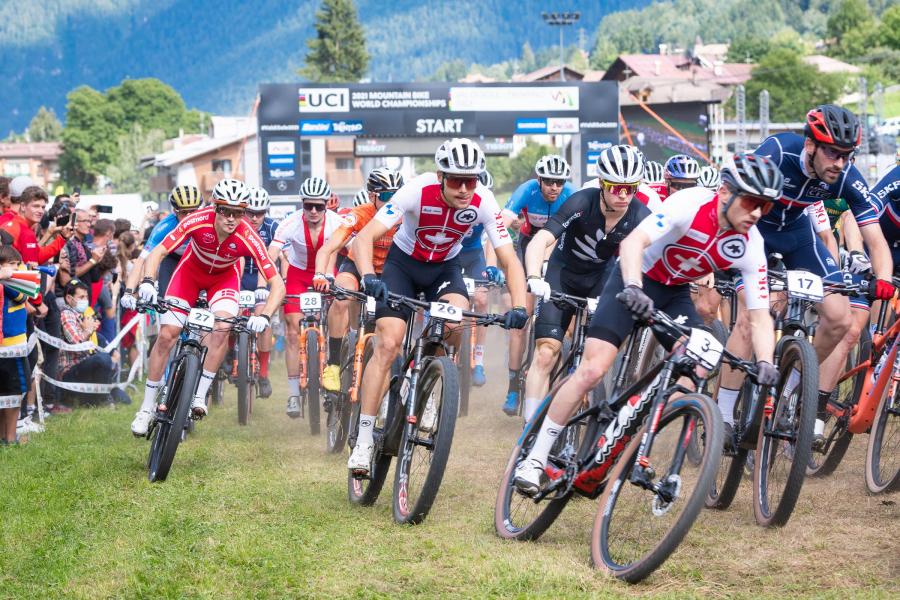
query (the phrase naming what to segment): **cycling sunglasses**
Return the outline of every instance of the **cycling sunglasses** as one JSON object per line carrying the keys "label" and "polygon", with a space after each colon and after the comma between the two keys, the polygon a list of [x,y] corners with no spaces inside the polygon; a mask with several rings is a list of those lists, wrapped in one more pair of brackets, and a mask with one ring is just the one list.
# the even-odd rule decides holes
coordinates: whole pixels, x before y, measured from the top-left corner
{"label": "cycling sunglasses", "polygon": [[474,190],[480,180],[476,177],[451,175],[445,174],[443,180],[447,187],[456,190],[460,189],[464,187],[469,190]]}
{"label": "cycling sunglasses", "polygon": [[266,215],[266,211],[255,211],[247,210],[245,213],[246,216],[252,218],[264,217]]}
{"label": "cycling sunglasses", "polygon": [[627,184],[623,183],[615,183],[603,180],[602,182],[604,189],[610,192],[614,195],[619,196],[624,191],[626,195],[633,195],[638,190],[638,183]]}
{"label": "cycling sunglasses", "polygon": [[220,206],[216,208],[216,213],[226,218],[241,219],[245,213],[244,209],[234,209],[226,207]]}
{"label": "cycling sunglasses", "polygon": [[675,191],[679,191],[685,189],[696,187],[697,183],[694,181],[668,181],[668,186],[671,190]]}
{"label": "cycling sunglasses", "polygon": [[768,214],[775,204],[770,200],[747,195],[741,195],[736,198],[742,209],[748,212],[752,212],[759,209],[762,215]]}
{"label": "cycling sunglasses", "polygon": [[842,160],[845,162],[849,162],[853,160],[855,156],[856,150],[842,151],[833,146],[818,144],[817,148],[821,150],[825,157],[832,161],[836,162]]}
{"label": "cycling sunglasses", "polygon": [[563,187],[566,181],[562,179],[540,178],[540,182],[544,185],[551,187]]}
{"label": "cycling sunglasses", "polygon": [[303,209],[310,212],[324,212],[326,209],[326,205],[323,203],[307,202],[303,202]]}

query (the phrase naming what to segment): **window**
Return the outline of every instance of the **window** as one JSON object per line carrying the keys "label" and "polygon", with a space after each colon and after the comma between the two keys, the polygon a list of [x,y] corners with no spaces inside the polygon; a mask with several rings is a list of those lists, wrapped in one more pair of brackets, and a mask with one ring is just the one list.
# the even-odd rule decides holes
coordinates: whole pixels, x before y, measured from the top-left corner
{"label": "window", "polygon": [[4,164],[4,175],[8,177],[16,177],[22,175],[30,175],[29,162],[28,160],[7,160]]}
{"label": "window", "polygon": [[351,171],[355,169],[355,160],[352,158],[335,158],[335,166],[336,170]]}
{"label": "window", "polygon": [[212,160],[212,170],[215,172],[221,172],[228,176],[231,174],[232,170],[231,159],[226,159],[224,160]]}

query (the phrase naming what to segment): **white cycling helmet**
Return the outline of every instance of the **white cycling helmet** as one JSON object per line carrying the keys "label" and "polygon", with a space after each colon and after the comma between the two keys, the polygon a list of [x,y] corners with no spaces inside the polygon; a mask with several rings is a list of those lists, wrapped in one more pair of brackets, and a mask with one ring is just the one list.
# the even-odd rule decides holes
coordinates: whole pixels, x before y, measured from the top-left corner
{"label": "white cycling helmet", "polygon": [[353,200],[353,207],[357,207],[366,204],[370,202],[369,193],[365,188],[358,191]]}
{"label": "white cycling helmet", "polygon": [[215,184],[212,194],[213,204],[218,205],[246,208],[249,200],[249,191],[243,182],[235,179],[224,179]]}
{"label": "white cycling helmet", "polygon": [[494,181],[492,176],[486,169],[479,178],[480,181],[483,186],[489,189],[493,189]]}
{"label": "white cycling helmet", "polygon": [[664,184],[664,168],[662,164],[656,161],[647,161],[644,165],[644,173],[643,180],[648,184]]}
{"label": "white cycling helmet", "polygon": [[721,182],[720,172],[713,166],[708,165],[702,167],[697,181],[698,186],[710,189],[717,189]]}
{"label": "white cycling helmet", "polygon": [[644,162],[642,156],[631,145],[614,145],[601,152],[597,159],[598,178],[602,181],[618,184],[633,184],[638,183],[642,180],[644,173]]}
{"label": "white cycling helmet", "polygon": [[534,171],[537,176],[541,178],[554,179],[559,179],[568,180],[571,175],[571,170],[569,165],[563,157],[558,155],[546,155],[537,161]]}
{"label": "white cycling helmet", "polygon": [[438,148],[435,154],[435,161],[438,171],[452,175],[479,176],[486,170],[486,163],[484,154],[478,145],[467,138],[456,138],[446,141]]}
{"label": "white cycling helmet", "polygon": [[308,177],[302,184],[300,188],[300,198],[319,199],[326,201],[331,197],[331,189],[329,185],[324,179],[317,177]]}
{"label": "white cycling helmet", "polygon": [[256,212],[264,212],[268,210],[270,203],[270,198],[268,193],[265,189],[258,187],[249,187],[249,198],[247,208],[248,210]]}
{"label": "white cycling helmet", "polygon": [[404,182],[403,176],[399,172],[387,167],[378,167],[369,173],[366,184],[366,190],[374,192],[397,191],[403,186]]}

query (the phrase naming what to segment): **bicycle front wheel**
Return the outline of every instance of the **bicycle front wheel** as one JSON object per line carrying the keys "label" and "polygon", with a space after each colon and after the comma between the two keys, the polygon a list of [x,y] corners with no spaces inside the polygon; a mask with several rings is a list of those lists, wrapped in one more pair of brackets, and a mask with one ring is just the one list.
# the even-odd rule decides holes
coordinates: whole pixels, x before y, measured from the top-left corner
{"label": "bicycle front wheel", "polygon": [[414,396],[416,421],[411,425],[405,423],[395,474],[393,494],[393,514],[397,523],[418,524],[425,519],[437,495],[450,453],[458,410],[459,388],[456,366],[449,357],[431,357],[419,377]]}
{"label": "bicycle front wheel", "polygon": [[872,493],[878,493],[896,491],[900,490],[900,386],[896,386],[894,394],[885,394],[880,403],[870,433],[867,448],[865,470],[865,477],[868,490]]}
{"label": "bicycle front wheel", "polygon": [[354,353],[357,339],[357,331],[350,330],[347,337],[343,339],[340,364],[340,376],[341,388],[339,392],[330,394],[331,398],[330,406],[326,413],[326,452],[331,453],[337,453],[341,452],[346,441],[349,424],[349,408],[350,388],[352,384]]}
{"label": "bicycle front wheel", "polygon": [[251,371],[251,340],[249,332],[243,331],[238,334],[237,345],[237,375],[236,382],[237,392],[238,424],[244,426],[248,424],[251,410],[255,385]]}
{"label": "bicycle front wheel", "polygon": [[[649,457],[651,490],[632,482],[638,449],[646,428],[632,438],[613,469],[599,503],[591,538],[591,553],[594,566],[620,579],[633,583],[641,581],[662,564],[680,544],[703,507],[704,500],[713,484],[721,456],[723,427],[718,407],[705,395],[691,394],[670,402],[661,418]],[[686,452],[691,436],[696,433],[698,424],[702,425],[706,437],[697,466],[687,459]]]}
{"label": "bicycle front wheel", "polygon": [[306,389],[307,413],[311,435],[315,436],[320,433],[320,394],[321,388],[320,384],[321,366],[319,352],[320,339],[318,333],[310,328],[307,332],[307,384]]}
{"label": "bicycle front wheel", "polygon": [[794,337],[782,338],[783,345],[779,367],[779,382],[771,405],[766,407],[760,428],[754,465],[754,511],[757,523],[764,527],[781,526],[787,523],[799,497],[811,456],[811,448],[818,398],[819,369],[815,351],[807,340]]}
{"label": "bicycle front wheel", "polygon": [[188,349],[175,367],[167,395],[164,401],[166,408],[164,416],[158,418],[152,443],[148,463],[148,478],[150,482],[164,481],[167,477],[189,416],[191,402],[199,381],[201,366],[199,354]]}

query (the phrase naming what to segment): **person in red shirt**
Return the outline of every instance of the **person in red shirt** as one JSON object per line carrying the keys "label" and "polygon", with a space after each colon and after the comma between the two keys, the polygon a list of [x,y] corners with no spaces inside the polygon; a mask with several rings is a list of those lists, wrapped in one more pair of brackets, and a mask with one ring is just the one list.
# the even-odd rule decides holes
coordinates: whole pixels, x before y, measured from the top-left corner
{"label": "person in red shirt", "polygon": [[0,229],[4,229],[12,235],[14,240],[14,246],[22,256],[23,262],[32,267],[44,263],[57,256],[73,232],[72,228],[51,225],[51,232],[58,235],[46,246],[39,246],[38,241],[33,229],[43,218],[48,200],[47,192],[36,186],[30,186],[24,190],[20,196],[16,198],[17,202],[12,205],[13,209],[18,208],[18,212],[11,210],[0,216]]}

